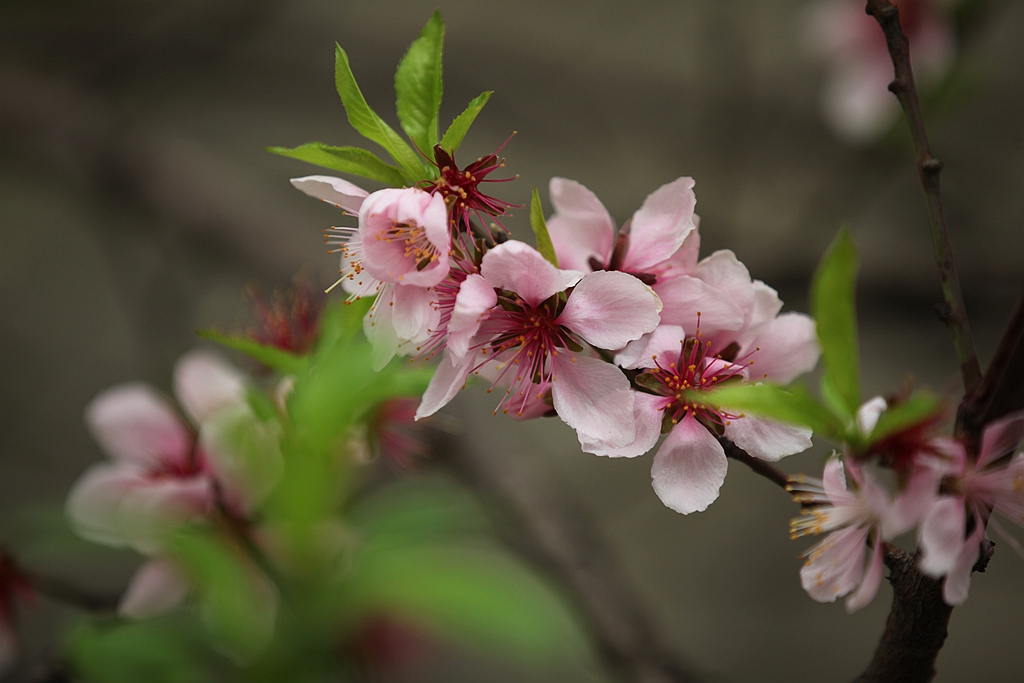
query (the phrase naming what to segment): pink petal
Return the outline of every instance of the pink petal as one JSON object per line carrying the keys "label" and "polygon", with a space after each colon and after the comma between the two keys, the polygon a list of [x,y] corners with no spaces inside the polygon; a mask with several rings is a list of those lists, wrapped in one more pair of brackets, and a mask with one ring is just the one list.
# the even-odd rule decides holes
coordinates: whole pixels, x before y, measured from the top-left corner
{"label": "pink petal", "polygon": [[552,389],[553,405],[559,417],[576,431],[581,444],[601,444],[606,448],[619,448],[631,443],[635,439],[634,396],[627,378],[616,366],[594,358],[563,351],[552,357],[553,370]]}
{"label": "pink petal", "polygon": [[105,391],[91,401],[85,412],[86,423],[97,442],[113,458],[151,468],[167,465],[183,464],[191,451],[193,438],[180,415],[164,397],[147,385],[138,383],[117,386]]}
{"label": "pink petal", "polygon": [[752,286],[754,295],[752,311],[747,318],[742,334],[738,335],[735,340],[741,347],[747,347],[751,341],[757,337],[765,327],[775,319],[782,307],[783,303],[774,289],[759,280],[754,280]]}
{"label": "pink petal", "polygon": [[207,475],[195,475],[188,477],[164,477],[153,479],[126,491],[117,509],[117,523],[129,539],[132,547],[145,554],[153,554],[163,548],[166,536],[184,524],[208,514],[214,502],[213,481]]}
{"label": "pink petal", "polygon": [[811,430],[804,427],[782,424],[750,417],[743,417],[729,421],[725,429],[725,435],[737,445],[752,456],[774,463],[783,457],[801,452],[811,447]]}
{"label": "pink petal", "polygon": [[89,468],[73,485],[67,499],[65,511],[77,534],[93,542],[118,547],[128,545],[129,539],[120,527],[118,509],[127,491],[146,483],[146,470],[130,465],[98,464]]}
{"label": "pink petal", "polygon": [[985,529],[983,525],[977,524],[974,530],[964,543],[958,556],[955,564],[947,573],[943,588],[943,598],[946,603],[953,606],[961,604],[967,599],[969,590],[972,570],[980,554],[980,546],[985,534]]}
{"label": "pink petal", "polygon": [[849,500],[850,496],[847,487],[844,469],[844,464],[841,458],[837,456],[832,456],[826,463],[822,479],[824,491],[835,506],[841,501]]}
{"label": "pink petal", "polygon": [[445,353],[423,396],[415,415],[417,421],[435,413],[450,402],[463,387],[475,362],[475,356],[466,358],[462,362],[455,364],[450,354]]}
{"label": "pink petal", "polygon": [[306,194],[337,206],[357,215],[364,199],[369,195],[367,191],[343,179],[320,175],[312,175],[304,177],[291,179],[293,186]]}
{"label": "pink petal", "polygon": [[915,468],[895,500],[885,506],[881,512],[883,539],[892,539],[918,526],[932,511],[938,496],[939,485],[944,471],[937,467],[915,464]]}
{"label": "pink petal", "polygon": [[692,178],[683,177],[661,187],[647,197],[642,206],[633,216],[629,230],[629,249],[621,269],[629,272],[647,272],[654,266],[666,260],[666,255],[674,254],[683,244],[687,236],[694,230],[693,213],[696,200],[693,191],[694,182]]}
{"label": "pink petal", "polygon": [[704,282],[696,277],[681,276],[676,278],[655,284],[654,289],[662,300],[663,306],[661,317],[664,323],[682,326],[689,336],[695,336],[699,313],[701,332],[705,337],[712,337],[722,332],[740,330],[744,323],[744,313],[728,293]]}
{"label": "pink petal", "polygon": [[246,400],[247,385],[244,375],[220,354],[209,349],[197,349],[183,356],[175,365],[173,382],[175,394],[187,415],[196,423],[200,424],[218,410],[228,405]]}
{"label": "pink petal", "polygon": [[966,515],[963,497],[957,496],[941,496],[929,512],[919,530],[919,543],[921,550],[920,568],[922,572],[934,578],[947,575],[956,565],[965,543]]}
{"label": "pink petal", "polygon": [[856,612],[871,602],[877,592],[881,582],[883,570],[883,544],[880,539],[876,539],[867,571],[856,590],[847,598],[846,609],[848,613]]}
{"label": "pink petal", "polygon": [[751,376],[758,379],[766,379],[783,384],[787,384],[800,375],[810,371],[815,366],[820,355],[820,349],[817,338],[814,321],[809,317],[800,313],[786,313],[779,316],[765,327],[761,333],[743,352],[752,353],[751,358],[754,362],[750,369]]}
{"label": "pink petal", "polygon": [[748,271],[745,265],[740,262],[731,250],[721,250],[715,252],[698,263],[695,272],[696,277],[715,288],[727,293],[746,316],[750,315],[753,310],[755,291]]}
{"label": "pink petal", "polygon": [[864,403],[857,409],[856,420],[860,433],[869,436],[876,426],[881,414],[889,407],[886,401],[882,396],[877,396]]}
{"label": "pink petal", "polygon": [[436,323],[438,318],[435,306],[435,297],[429,289],[422,287],[397,284],[392,288],[393,298],[392,324],[395,332],[399,339],[415,342],[422,342],[428,337],[432,322]]}
{"label": "pink petal", "polygon": [[654,447],[660,437],[663,411],[666,405],[672,399],[638,392],[634,392],[634,402],[635,436],[634,440],[625,446],[614,448],[609,448],[598,442],[581,441],[582,451],[592,453],[600,456],[615,457],[635,457],[645,453]]}
{"label": "pink petal", "polygon": [[457,361],[465,356],[468,352],[470,341],[477,331],[483,318],[497,303],[497,296],[493,288],[480,274],[470,274],[460,286],[448,326],[447,348]]}
{"label": "pink petal", "polygon": [[806,562],[800,572],[802,586],[813,599],[820,602],[833,602],[836,598],[847,594],[861,583],[864,573],[864,564],[863,557],[869,528],[861,526],[850,526],[831,533],[826,537],[808,553]]}
{"label": "pink petal", "polygon": [[1002,418],[987,425],[983,431],[982,444],[977,469],[982,469],[991,462],[1009,453],[1019,445],[1024,437],[1024,411],[1020,411]]}
{"label": "pink petal", "polygon": [[118,613],[123,617],[134,619],[145,619],[167,613],[183,602],[190,590],[190,584],[171,560],[162,559],[149,561],[141,566],[132,577],[127,588],[118,605]]}
{"label": "pink petal", "polygon": [[566,305],[556,322],[578,334],[595,347],[612,350],[622,348],[629,342],[655,329],[659,322],[660,300],[652,289],[633,276],[620,272],[602,271],[588,274],[577,284],[568,298]]}
{"label": "pink petal", "polygon": [[399,344],[399,338],[395,330],[393,321],[394,315],[394,285],[388,284],[382,288],[371,308],[363,319],[363,332],[372,346],[371,355],[371,366],[374,371],[378,371],[388,364],[397,352]]}
{"label": "pink petal", "polygon": [[605,265],[610,257],[615,237],[615,226],[608,212],[594,194],[578,182],[562,178],[552,178],[549,184],[550,200],[556,211],[547,221],[547,227],[557,254],[560,267],[587,272],[592,270],[588,260],[593,257]]}
{"label": "pink petal", "polygon": [[631,342],[622,353],[616,356],[616,363],[627,369],[652,368],[659,366],[665,367],[669,364],[678,362],[680,353],[685,337],[684,329],[677,325],[663,325],[658,326],[654,332],[646,335],[636,342]]}
{"label": "pink petal", "polygon": [[483,258],[481,266],[481,274],[493,288],[513,291],[532,306],[536,306],[553,295],[564,290],[566,286],[559,271],[532,247],[522,242],[511,240],[495,247],[487,252]]}
{"label": "pink petal", "polygon": [[654,270],[659,283],[683,275],[693,275],[698,261],[700,242],[700,236],[697,228],[699,221],[698,215],[694,214],[693,219],[694,228],[688,235],[679,249],[668,258],[660,263]]}
{"label": "pink petal", "polygon": [[[398,189],[390,188],[373,193],[367,198],[360,213],[359,230],[362,247],[362,265],[370,275],[381,281],[423,287],[436,285],[448,274],[450,266],[449,255],[450,241],[442,197],[413,188]],[[425,267],[421,267],[418,257],[409,250],[409,243],[405,237],[394,237],[392,231],[397,224],[415,226],[423,230],[421,237],[422,245],[432,247],[432,259]]]}
{"label": "pink petal", "polygon": [[652,468],[652,481],[655,492],[667,507],[683,514],[705,510],[718,497],[728,469],[728,463],[722,446],[707,429],[688,413],[680,423],[675,426],[655,456]]}

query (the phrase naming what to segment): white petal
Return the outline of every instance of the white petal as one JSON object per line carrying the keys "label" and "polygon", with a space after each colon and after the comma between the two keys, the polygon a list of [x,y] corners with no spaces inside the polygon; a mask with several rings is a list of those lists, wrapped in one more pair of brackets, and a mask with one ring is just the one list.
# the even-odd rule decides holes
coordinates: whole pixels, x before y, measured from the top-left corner
{"label": "white petal", "polygon": [[145,619],[160,615],[170,611],[179,605],[189,593],[190,585],[179,569],[170,560],[163,559],[150,561],[142,565],[133,576],[118,606],[119,615],[133,619]]}
{"label": "white petal", "polygon": [[578,334],[595,347],[612,350],[622,348],[628,343],[653,330],[658,326],[661,301],[652,289],[633,276],[620,272],[601,271],[588,274],[577,284],[568,298],[566,305],[556,322]]}
{"label": "white petal", "polygon": [[400,340],[420,342],[426,339],[429,335],[430,322],[436,309],[434,303],[434,297],[431,290],[423,287],[399,285],[393,286],[393,301],[392,322],[394,331]]}
{"label": "white petal", "polygon": [[363,330],[372,347],[371,356],[371,365],[373,370],[378,371],[388,364],[395,355],[399,345],[399,338],[395,330],[393,323],[394,308],[393,303],[394,296],[393,285],[384,285],[371,308],[363,318]]}
{"label": "white petal", "polygon": [[244,375],[220,354],[208,349],[196,349],[179,359],[174,369],[174,386],[175,394],[186,413],[196,424],[200,424],[218,410],[226,406],[246,400],[246,381]]}
{"label": "white petal", "polygon": [[357,215],[365,197],[370,193],[349,182],[339,178],[320,175],[312,175],[304,177],[291,179],[293,186],[310,196],[335,205],[353,213]]}
{"label": "white petal", "polygon": [[881,413],[888,409],[888,405],[884,398],[880,396],[876,396],[863,404],[858,408],[856,416],[856,422],[861,433],[868,436],[874,429],[880,417]]}
{"label": "white petal", "polygon": [[919,542],[922,553],[920,564],[921,571],[931,577],[938,578],[947,574],[954,568],[965,544],[966,514],[963,497],[958,496],[941,496],[928,514],[919,530]]}
{"label": "white petal", "polygon": [[688,413],[683,420],[675,426],[655,456],[652,468],[652,480],[654,489],[661,501],[668,507],[685,515],[704,510],[718,497],[728,469],[728,463],[722,446],[712,434]]}
{"label": "white petal", "polygon": [[94,398],[86,409],[85,421],[94,437],[104,450],[116,459],[150,468],[183,464],[191,452],[193,437],[179,414],[163,396],[147,385],[138,382],[110,388]]}
{"label": "white petal", "polygon": [[630,444],[635,438],[635,426],[633,413],[634,397],[628,380],[619,368],[613,365],[594,358],[562,351],[552,359],[554,371],[552,386],[553,405],[560,418],[576,431],[581,443],[599,443],[608,448],[618,448]]}
{"label": "white petal", "polygon": [[449,403],[464,385],[475,362],[475,355],[467,358],[457,365],[453,363],[451,355],[446,352],[432,378],[423,396],[414,418],[419,420],[433,414]]}
{"label": "white petal", "polygon": [[774,463],[783,457],[801,452],[811,447],[811,430],[804,427],[789,425],[748,417],[742,417],[730,421],[725,430],[726,436],[750,455]]}

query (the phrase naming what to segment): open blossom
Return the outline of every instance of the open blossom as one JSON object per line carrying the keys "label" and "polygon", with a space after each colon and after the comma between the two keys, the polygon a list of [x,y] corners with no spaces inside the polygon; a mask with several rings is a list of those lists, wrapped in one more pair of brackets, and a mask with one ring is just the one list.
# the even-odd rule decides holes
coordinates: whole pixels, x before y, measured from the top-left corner
{"label": "open blossom", "polygon": [[[469,374],[490,363],[497,383],[509,386],[500,404],[507,411],[520,412],[549,387],[553,406],[560,418],[576,430],[583,446],[597,441],[621,446],[635,439],[633,400],[628,381],[619,369],[585,353],[583,343],[602,349],[617,349],[657,327],[660,302],[651,289],[629,274],[613,272],[582,273],[557,269],[530,246],[512,240],[489,250],[482,260],[480,290],[472,292],[473,306],[465,328],[473,333],[464,356],[449,348],[424,396],[416,418],[428,416],[449,402],[463,385]],[[481,305],[491,303],[486,311],[478,315]]]}
{"label": "open blossom", "polygon": [[[257,418],[247,404],[245,378],[217,354],[200,349],[183,357],[175,367],[174,389],[188,422],[162,394],[142,383],[121,384],[102,393],[91,402],[86,411],[87,426],[112,461],[91,466],[73,486],[65,510],[78,534],[90,540],[111,546],[130,547],[152,558],[136,572],[118,608],[124,615],[138,617],[154,615],[176,606],[188,593],[188,581],[165,555],[164,537],[182,524],[214,515],[219,503],[227,513],[243,518],[265,497],[280,471],[281,463],[274,429]],[[248,447],[243,455],[237,452],[241,438]]]}
{"label": "open blossom", "polygon": [[484,182],[507,182],[517,177],[495,179],[486,177],[491,173],[504,167],[505,161],[498,156],[508,140],[494,152],[479,158],[461,170],[455,162],[454,156],[439,145],[434,146],[434,164],[438,170],[438,178],[434,181],[423,181],[423,189],[442,197],[449,213],[453,237],[467,246],[472,237],[471,220],[475,217],[485,232],[489,232],[488,218],[498,219],[515,205],[481,192],[480,184]]}
{"label": "open blossom", "polygon": [[989,424],[984,431],[980,452],[975,460],[971,460],[960,442],[948,439],[955,455],[951,474],[943,482],[944,495],[939,496],[920,529],[921,571],[936,578],[945,576],[942,595],[949,605],[961,604],[967,598],[972,570],[980,555],[980,547],[989,525],[1006,536],[1010,546],[1019,549],[1021,544],[1005,532],[992,515],[994,511],[1024,527],[1024,452],[1015,452],[1024,436],[1024,413],[1016,413]]}
{"label": "open blossom", "polygon": [[[900,105],[887,88],[894,74],[884,35],[874,18],[866,14],[862,0],[822,0],[808,8],[805,32],[811,48],[828,60],[830,68],[822,91],[821,106],[826,120],[837,133],[853,142],[868,143],[881,135],[897,116]],[[941,0],[892,0],[899,10],[900,23],[910,42],[912,63],[915,79],[920,83],[934,82],[948,69],[954,55],[955,43],[952,24],[944,12]]]}

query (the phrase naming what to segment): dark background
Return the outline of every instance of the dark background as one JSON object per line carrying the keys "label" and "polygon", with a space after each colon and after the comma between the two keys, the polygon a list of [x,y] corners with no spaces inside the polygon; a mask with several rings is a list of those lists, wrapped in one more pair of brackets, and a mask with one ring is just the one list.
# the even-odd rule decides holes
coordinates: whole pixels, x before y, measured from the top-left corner
{"label": "dark background", "polygon": [[[103,456],[82,426],[82,408],[99,390],[124,380],[142,379],[168,389],[173,361],[196,343],[192,330],[213,325],[242,329],[248,316],[242,288],[254,280],[269,290],[305,265],[327,281],[338,265],[324,253],[321,230],[339,219],[338,213],[295,192],[286,180],[318,170],[262,151],[266,145],[364,144],[348,126],[333,86],[333,42],[344,46],[369,103],[393,124],[393,68],[438,2],[386,0],[350,2],[75,2],[3,0],[0,27],[0,377],[0,533],[19,538],[27,507],[58,507],[80,471]],[[872,148],[849,147],[831,133],[818,115],[817,98],[825,67],[807,54],[800,36],[800,2],[458,2],[440,3],[447,23],[442,127],[482,90],[496,91],[458,155],[463,162],[493,150],[512,132],[507,170],[522,177],[495,193],[519,204],[556,174],[577,179],[596,192],[619,222],[626,220],[649,192],[683,174],[695,177],[704,253],[731,247],[756,276],[779,289],[789,309],[806,310],[806,286],[814,266],[842,221],[850,224],[863,255],[860,296],[865,393],[889,391],[908,376],[935,389],[956,391],[955,360],[947,333],[931,311],[940,298],[922,196],[902,129]],[[662,506],[649,486],[650,457],[612,461],[581,453],[570,429],[554,420],[521,424],[490,416],[490,398],[473,391],[449,408],[479,452],[535,469],[584,501],[604,527],[647,607],[673,647],[714,681],[848,680],[870,657],[888,611],[888,585],[868,608],[849,617],[841,605],[817,605],[799,587],[797,554],[809,543],[788,541],[786,522],[797,510],[778,490],[734,463],[720,499],[705,513],[683,517]],[[942,188],[976,340],[985,363],[1022,288],[1024,233],[1024,3],[985,2],[959,47],[967,84],[962,99],[930,120],[934,153],[946,163]],[[1012,681],[1024,672],[1024,564],[1000,539],[988,572],[974,577],[970,601],[954,611],[937,681]],[[457,652],[433,660],[414,680],[551,680],[545,670],[516,671]],[[44,600],[24,621],[30,658],[45,659],[69,613]],[[118,590],[132,568],[130,560],[46,568],[106,592]],[[781,463],[787,471],[819,472],[824,445]],[[601,680],[583,652],[556,675],[573,680]],[[507,222],[520,238],[528,234],[525,210]]]}

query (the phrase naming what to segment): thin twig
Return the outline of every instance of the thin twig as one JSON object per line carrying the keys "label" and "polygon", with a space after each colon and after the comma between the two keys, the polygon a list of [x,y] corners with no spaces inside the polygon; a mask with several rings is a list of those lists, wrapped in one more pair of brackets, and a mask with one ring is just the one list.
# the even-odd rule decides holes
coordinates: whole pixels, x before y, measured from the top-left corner
{"label": "thin twig", "polygon": [[555,491],[539,479],[532,479],[522,486],[514,486],[510,480],[528,477],[530,473],[520,470],[510,471],[510,464],[487,461],[471,453],[452,435],[434,429],[431,437],[435,462],[446,468],[489,503],[496,516],[496,530],[500,540],[514,552],[549,576],[574,604],[591,636],[598,656],[614,679],[634,683],[684,683],[697,680],[680,658],[664,646],[663,639],[623,575],[616,558],[586,509],[570,500],[562,489]]}
{"label": "thin twig", "polygon": [[787,474],[765,461],[754,457],[728,439],[723,437],[719,439],[725,451],[726,456],[748,466],[751,470],[788,491],[789,479]]}
{"label": "thin twig", "polygon": [[940,186],[941,162],[932,155],[924,124],[911,66],[909,42],[900,25],[898,9],[886,0],[867,0],[867,13],[876,18],[884,33],[894,68],[895,77],[889,87],[899,100],[909,126],[918,158],[918,170],[927,200],[928,214],[936,260],[939,271],[945,304],[942,316],[950,329],[959,362],[966,396],[971,396],[978,387],[982,376],[979,362],[968,321],[958,274],[941,203]]}

